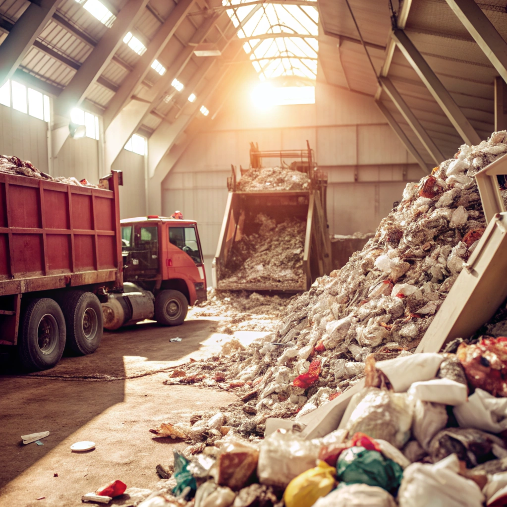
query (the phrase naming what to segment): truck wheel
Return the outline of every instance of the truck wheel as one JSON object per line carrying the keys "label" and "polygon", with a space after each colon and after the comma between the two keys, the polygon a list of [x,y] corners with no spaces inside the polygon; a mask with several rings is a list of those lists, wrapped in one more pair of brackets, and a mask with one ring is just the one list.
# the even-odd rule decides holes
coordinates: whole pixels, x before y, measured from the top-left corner
{"label": "truck wheel", "polygon": [[30,302],[23,314],[19,350],[20,359],[24,368],[33,371],[48,369],[54,367],[61,358],[65,347],[66,337],[66,331],[65,320],[61,309],[54,299],[46,298],[40,298]]}
{"label": "truck wheel", "polygon": [[65,295],[65,299],[60,302],[65,319],[67,332],[67,344],[70,350],[76,354],[81,355],[91,354],[99,347],[103,332],[103,317],[102,308],[99,299],[92,292],[72,291]]}
{"label": "truck wheel", "polygon": [[159,324],[172,326],[181,325],[184,321],[186,317],[188,309],[188,302],[185,296],[180,292],[176,290],[164,290],[158,294],[155,300],[155,319]]}

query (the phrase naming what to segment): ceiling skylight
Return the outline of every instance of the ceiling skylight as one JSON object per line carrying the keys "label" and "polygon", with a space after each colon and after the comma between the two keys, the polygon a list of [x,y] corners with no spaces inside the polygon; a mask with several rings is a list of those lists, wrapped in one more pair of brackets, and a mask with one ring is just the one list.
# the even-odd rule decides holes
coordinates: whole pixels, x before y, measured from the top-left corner
{"label": "ceiling skylight", "polygon": [[83,4],[84,10],[86,10],[102,23],[108,27],[111,27],[116,18],[116,16],[103,4],[98,0],[87,0],[83,3],[84,0],[76,0],[77,2]]}
{"label": "ceiling skylight", "polygon": [[151,66],[160,76],[164,75],[166,71],[166,69],[159,61],[155,59]]}
{"label": "ceiling skylight", "polygon": [[147,49],[145,45],[136,37],[130,32],[128,32],[123,39],[123,42],[127,44],[131,49],[139,55],[143,55],[146,50]]}
{"label": "ceiling skylight", "polygon": [[251,5],[240,7],[242,3],[252,4],[251,0],[222,0],[223,5],[238,5],[238,9],[228,9],[227,11],[233,23],[237,28],[242,22],[246,22],[238,32],[238,37],[248,39],[243,46],[261,80],[265,80],[285,76],[293,76],[315,80],[317,72],[318,42],[318,14],[316,2],[308,0],[308,5],[303,5],[299,0],[298,5],[291,5],[289,0],[285,3],[263,4],[252,13],[257,6]]}

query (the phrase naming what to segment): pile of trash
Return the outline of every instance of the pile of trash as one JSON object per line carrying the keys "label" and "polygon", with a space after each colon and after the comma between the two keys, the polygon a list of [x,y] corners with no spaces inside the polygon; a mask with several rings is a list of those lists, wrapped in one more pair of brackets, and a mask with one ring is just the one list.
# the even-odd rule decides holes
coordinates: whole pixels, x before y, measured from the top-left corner
{"label": "pile of trash", "polygon": [[237,331],[273,332],[284,313],[287,303],[291,296],[282,294],[273,296],[259,294],[255,292],[237,291],[238,292],[219,291],[209,288],[206,301],[199,302],[192,311],[192,315],[196,317],[209,317],[218,319],[216,332],[232,335]]}
{"label": "pile of trash", "polygon": [[285,191],[309,190],[310,184],[310,180],[308,174],[287,168],[277,167],[271,168],[251,168],[243,174],[237,185],[237,190],[247,192]]}
{"label": "pile of trash", "polygon": [[[364,388],[353,396],[338,428],[322,438],[304,439],[300,431],[279,429],[261,441],[245,440],[237,431],[238,421],[221,412],[206,420],[195,416],[189,425],[165,423],[150,431],[158,438],[170,436],[176,439],[200,440],[200,445],[189,446],[183,453],[175,452],[172,489],[141,503],[140,507],[162,507],[193,499],[195,507],[232,507],[275,506],[296,507],[377,506],[424,507],[433,505],[481,507],[507,505],[507,447],[505,439],[507,421],[507,338],[485,338],[470,344],[460,343],[456,352],[405,354],[393,359],[377,362],[371,354],[366,361]],[[459,341],[448,345],[449,350],[455,349]]]}
{"label": "pile of trash", "polygon": [[293,218],[289,218],[279,224],[274,218],[260,212],[253,221],[258,227],[257,232],[244,236],[234,243],[224,268],[218,288],[226,288],[230,290],[239,290],[250,286],[268,286],[273,290],[280,290],[298,288],[304,290],[306,283],[306,278],[303,269],[303,256],[306,225],[304,221]]}
{"label": "pile of trash", "polygon": [[68,178],[66,177],[53,177],[41,171],[37,168],[29,161],[24,161],[15,156],[0,155],[0,173],[9,174],[11,175],[22,176],[67,184],[84,187],[99,188],[95,185],[91,184],[86,180],[79,181],[73,177]]}

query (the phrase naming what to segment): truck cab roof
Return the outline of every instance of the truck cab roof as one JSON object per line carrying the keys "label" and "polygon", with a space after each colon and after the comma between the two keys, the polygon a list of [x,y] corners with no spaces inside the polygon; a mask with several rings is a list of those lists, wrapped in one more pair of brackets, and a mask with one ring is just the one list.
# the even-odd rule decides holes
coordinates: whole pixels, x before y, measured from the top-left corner
{"label": "truck cab roof", "polygon": [[198,223],[194,220],[178,219],[173,219],[169,217],[158,216],[154,215],[148,215],[150,216],[129,218],[120,220],[120,225],[137,223],[144,222],[171,223],[186,224],[196,225]]}

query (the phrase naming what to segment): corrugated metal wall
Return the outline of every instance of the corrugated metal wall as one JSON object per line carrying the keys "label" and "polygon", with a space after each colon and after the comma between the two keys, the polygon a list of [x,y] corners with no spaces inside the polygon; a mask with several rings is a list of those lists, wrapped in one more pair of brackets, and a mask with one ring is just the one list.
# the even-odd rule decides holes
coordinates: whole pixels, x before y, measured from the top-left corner
{"label": "corrugated metal wall", "polygon": [[68,137],[60,151],[57,157],[53,159],[53,176],[75,177],[79,180],[86,178],[90,183],[97,184],[100,177],[98,162],[98,141],[87,137],[80,138],[76,139]]}
{"label": "corrugated metal wall", "polygon": [[123,185],[120,189],[120,214],[121,218],[129,218],[146,215],[145,169],[145,157],[123,149],[111,168],[123,171]]}
{"label": "corrugated metal wall", "polygon": [[303,149],[308,139],[320,166],[328,172],[328,215],[331,234],[351,234],[358,231],[372,233],[391,208],[394,201],[399,200],[407,181],[420,179],[422,172],[386,123],[371,98],[352,93],[319,83],[316,92],[316,104],[275,108],[263,111],[250,107],[248,97],[237,95],[221,113],[212,130],[198,135],[163,182],[162,195],[162,213],[167,215],[179,208],[186,217],[198,220],[209,281],[211,283],[211,263],[215,253],[227,196],[226,178],[230,175],[231,164],[249,167],[249,142],[257,142],[261,150]]}
{"label": "corrugated metal wall", "polygon": [[7,155],[14,155],[24,160],[29,160],[38,168],[42,171],[48,173],[48,148],[47,139],[48,123],[0,104],[0,153]]}

